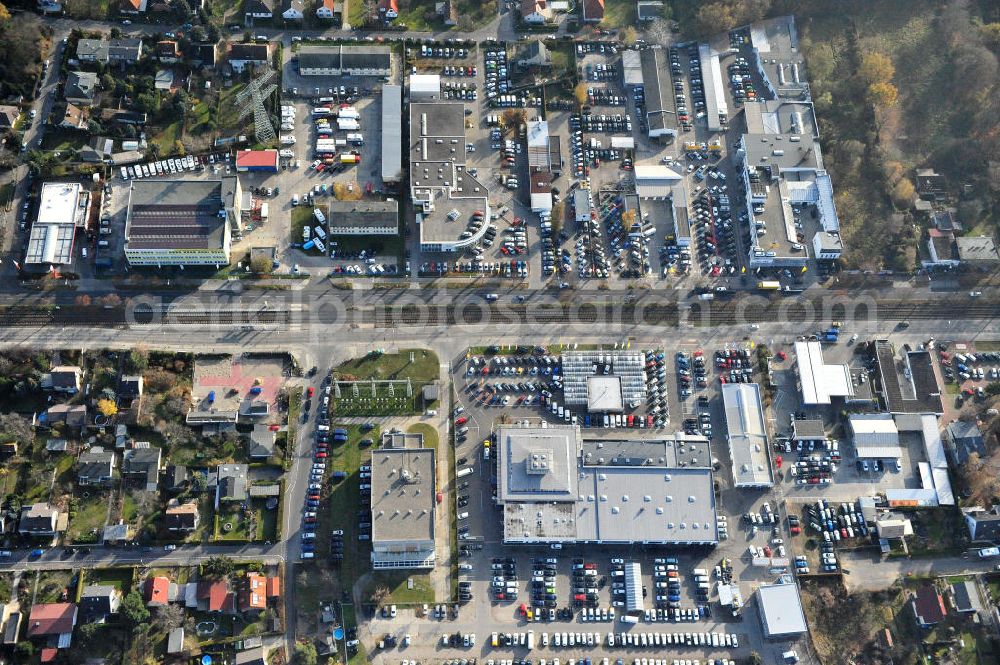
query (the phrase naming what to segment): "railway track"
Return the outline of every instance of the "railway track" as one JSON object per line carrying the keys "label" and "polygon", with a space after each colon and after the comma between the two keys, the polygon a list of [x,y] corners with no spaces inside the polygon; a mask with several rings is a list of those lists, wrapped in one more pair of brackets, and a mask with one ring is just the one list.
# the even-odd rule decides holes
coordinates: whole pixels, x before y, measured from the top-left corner
{"label": "railway track", "polygon": [[[822,299],[775,298],[771,300],[734,298],[722,300],[675,303],[589,303],[502,304],[470,303],[362,307],[346,313],[347,323],[367,325],[382,329],[423,327],[489,325],[501,328],[506,325],[569,325],[576,324],[643,325],[676,327],[681,323],[694,326],[722,326],[752,323],[783,322],[808,325],[834,321],[895,322],[929,320],[989,319],[1000,315],[1000,302],[939,300],[874,302],[839,302],[826,306]],[[150,325],[227,326],[268,325],[289,325],[299,316],[303,325],[331,325],[312,317],[312,311],[264,310],[160,311],[86,306],[0,308],[0,327],[23,328],[52,326],[110,328]]]}

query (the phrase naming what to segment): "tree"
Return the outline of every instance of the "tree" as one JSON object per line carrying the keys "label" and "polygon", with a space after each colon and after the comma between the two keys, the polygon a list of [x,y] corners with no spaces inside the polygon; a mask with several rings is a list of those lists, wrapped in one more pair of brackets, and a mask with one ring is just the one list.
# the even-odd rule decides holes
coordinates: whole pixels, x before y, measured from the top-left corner
{"label": "tree", "polygon": [[84,294],[76,296],[75,301],[76,305],[83,307],[90,306],[92,302],[91,296]]}
{"label": "tree", "polygon": [[890,57],[874,51],[863,54],[858,69],[858,75],[869,85],[891,81],[894,75],[894,66]]}
{"label": "tree", "polygon": [[15,413],[10,413],[6,414],[0,414],[0,438],[5,441],[12,441],[17,442],[19,446],[24,446],[29,444],[33,438],[33,430],[30,421],[23,417]]}
{"label": "tree", "polygon": [[581,82],[574,87],[574,96],[579,106],[583,106],[587,104],[588,100],[588,87],[586,82]]}
{"label": "tree", "polygon": [[[646,40],[651,44],[669,47],[673,42],[673,33],[670,27],[669,21],[664,18],[656,18],[649,22],[645,30]],[[669,5],[664,5],[666,12]]]}
{"label": "tree", "polygon": [[627,26],[622,30],[621,37],[622,41],[625,45],[629,47],[633,46],[636,42],[637,38],[637,32],[635,28],[631,26]]}
{"label": "tree", "polygon": [[133,590],[122,600],[119,611],[122,617],[134,628],[149,621],[150,615],[149,611],[146,606],[142,594],[137,590]]}
{"label": "tree", "polygon": [[213,556],[208,558],[202,566],[202,574],[211,579],[220,579],[231,576],[234,571],[235,565],[233,560],[226,556]]}
{"label": "tree", "polygon": [[904,210],[912,206],[916,195],[916,191],[912,182],[906,178],[901,178],[892,189],[891,195],[894,205],[899,209]]}
{"label": "tree", "polygon": [[153,624],[157,631],[165,633],[183,625],[185,616],[184,609],[178,604],[173,603],[157,607],[154,611]]}
{"label": "tree", "polygon": [[295,645],[292,658],[292,665],[317,665],[318,661],[318,655],[315,645],[310,642],[305,643],[299,643]]}
{"label": "tree", "polygon": [[699,35],[709,35],[730,30],[736,26],[737,22],[729,6],[720,2],[714,2],[700,7],[695,18],[695,29]]}
{"label": "tree", "polygon": [[115,308],[121,306],[123,302],[122,298],[116,294],[112,293],[101,297],[97,301],[101,306]]}
{"label": "tree", "polygon": [[894,106],[898,100],[898,90],[892,83],[886,82],[878,82],[870,85],[868,89],[869,98],[875,106],[885,108]]}
{"label": "tree", "polygon": [[273,271],[273,262],[268,256],[255,256],[250,263],[251,270],[258,275],[269,274]]}
{"label": "tree", "polygon": [[4,4],[0,3],[0,22],[5,22],[11,20],[11,14],[7,8]]}
{"label": "tree", "polygon": [[88,646],[95,644],[97,639],[102,631],[103,627],[101,624],[93,623],[87,623],[77,629],[77,635],[81,643]]}
{"label": "tree", "polygon": [[756,651],[752,651],[749,657],[749,665],[763,665],[763,660],[760,654]]}
{"label": "tree", "polygon": [[15,647],[15,653],[26,659],[31,657],[34,653],[35,649],[33,643],[26,640],[27,641],[18,642]]}
{"label": "tree", "polygon": [[387,601],[391,594],[389,588],[383,585],[378,585],[371,594],[370,602],[377,607],[381,606]]}
{"label": "tree", "polygon": [[99,399],[97,402],[97,408],[100,413],[106,417],[110,417],[115,415],[119,412],[117,406],[113,400],[109,399]]}
{"label": "tree", "polygon": [[126,361],[127,371],[134,374],[140,374],[148,369],[149,359],[148,351],[142,347],[135,347],[129,351]]}

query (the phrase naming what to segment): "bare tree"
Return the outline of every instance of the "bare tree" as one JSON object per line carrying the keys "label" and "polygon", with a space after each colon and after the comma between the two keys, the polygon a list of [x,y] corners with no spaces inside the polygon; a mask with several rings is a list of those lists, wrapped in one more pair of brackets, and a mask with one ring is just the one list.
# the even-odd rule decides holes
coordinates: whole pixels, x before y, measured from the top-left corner
{"label": "bare tree", "polygon": [[168,632],[183,625],[185,616],[184,608],[177,604],[169,604],[158,607],[154,610],[153,624],[159,632]]}
{"label": "bare tree", "polygon": [[667,20],[662,18],[656,18],[649,22],[645,30],[646,40],[651,44],[669,47],[673,42],[673,33]]}

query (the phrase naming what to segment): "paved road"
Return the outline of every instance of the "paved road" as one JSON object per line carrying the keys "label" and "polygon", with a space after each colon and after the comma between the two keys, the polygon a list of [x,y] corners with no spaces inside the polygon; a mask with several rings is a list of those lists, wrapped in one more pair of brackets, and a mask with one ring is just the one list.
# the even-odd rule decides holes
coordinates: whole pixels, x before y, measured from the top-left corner
{"label": "paved road", "polygon": [[997,564],[997,560],[978,560],[974,554],[967,557],[929,558],[905,558],[883,559],[877,554],[842,552],[838,554],[845,575],[844,579],[848,588],[875,591],[890,587],[897,581],[909,576],[943,576],[977,574],[993,571]]}
{"label": "paved road", "polygon": [[63,547],[48,548],[40,558],[30,558],[28,549],[13,550],[10,558],[0,559],[0,570],[13,571],[77,568],[97,568],[118,565],[157,565],[186,566],[199,564],[211,557],[224,555],[239,560],[249,559],[260,560],[268,564],[276,564],[286,560],[282,544],[273,545],[235,545],[231,546],[213,545],[183,545],[170,552],[161,547],[77,547],[77,553],[71,554]]}

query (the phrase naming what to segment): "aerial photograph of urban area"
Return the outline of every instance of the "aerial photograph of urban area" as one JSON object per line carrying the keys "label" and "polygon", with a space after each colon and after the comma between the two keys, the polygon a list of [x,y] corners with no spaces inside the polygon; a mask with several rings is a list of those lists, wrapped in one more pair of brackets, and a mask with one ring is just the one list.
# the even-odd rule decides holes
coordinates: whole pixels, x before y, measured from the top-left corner
{"label": "aerial photograph of urban area", "polygon": [[0,665],[1000,665],[1000,0],[0,0]]}

